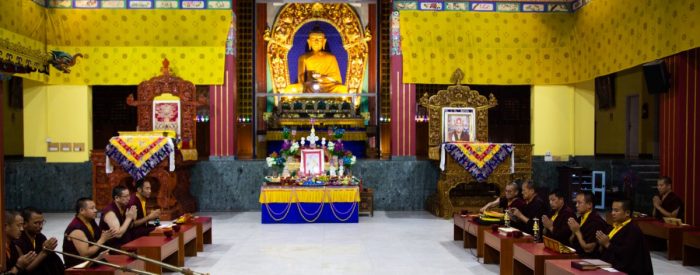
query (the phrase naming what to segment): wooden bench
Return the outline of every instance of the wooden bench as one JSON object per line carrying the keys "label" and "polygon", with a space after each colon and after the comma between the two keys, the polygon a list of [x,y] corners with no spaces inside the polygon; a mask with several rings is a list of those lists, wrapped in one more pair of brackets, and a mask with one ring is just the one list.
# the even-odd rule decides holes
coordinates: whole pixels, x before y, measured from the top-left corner
{"label": "wooden bench", "polygon": [[524,236],[520,238],[507,237],[500,234],[498,232],[486,231],[484,234],[484,264],[495,263],[500,263],[500,275],[509,275],[513,274],[513,243],[519,243],[532,242],[533,240],[531,236]]}
{"label": "wooden bench", "polygon": [[693,266],[700,265],[700,232],[684,232],[683,241],[683,251],[682,264],[684,265]]}
{"label": "wooden bench", "polygon": [[[64,274],[69,275],[102,275],[125,274],[133,274],[131,273],[126,273],[120,270],[104,265],[91,265],[90,267],[84,268],[70,268],[65,270]],[[140,260],[134,259],[128,256],[124,255],[106,255],[104,261],[121,266],[125,266],[132,269],[144,270],[144,262]]]}
{"label": "wooden bench", "polygon": [[[183,252],[184,251],[178,249],[178,238],[169,238],[162,236],[145,236],[132,241],[122,246],[122,250],[135,251],[140,256],[156,260],[165,262],[172,265],[179,266],[184,266],[178,264],[178,260]],[[152,263],[145,263],[145,270],[153,273],[162,274],[162,267]]]}
{"label": "wooden bench", "polygon": [[207,217],[199,216],[201,217],[194,218],[192,222],[196,225],[196,234],[197,232],[196,245],[197,251],[201,252],[205,250],[203,250],[204,244],[212,244],[212,217]]}
{"label": "wooden bench", "polygon": [[561,259],[557,260],[545,260],[545,274],[550,275],[573,275],[577,274],[586,275],[623,275],[627,273],[621,272],[611,272],[601,269],[584,271],[571,267],[571,262],[576,260],[574,259]]}
{"label": "wooden bench", "polygon": [[655,250],[659,250],[659,240],[666,241],[667,257],[670,260],[682,260],[683,244],[683,238],[684,232],[700,230],[700,228],[692,226],[682,226],[669,224],[655,220],[641,220],[636,222],[643,233],[650,249]]}
{"label": "wooden bench", "polygon": [[513,274],[516,275],[530,274],[541,275],[545,274],[544,266],[545,260],[556,259],[574,259],[579,257],[575,253],[567,254],[563,254],[552,250],[545,247],[544,243],[515,243],[513,247]]}
{"label": "wooden bench", "polygon": [[[179,253],[178,257],[177,266],[184,266],[184,256],[192,257],[193,256],[197,256],[196,243],[196,225],[192,224],[182,224],[180,228],[179,232],[173,232],[172,238],[178,238],[178,250],[185,252],[183,253]],[[151,232],[149,236],[165,236],[162,228],[157,228]]]}

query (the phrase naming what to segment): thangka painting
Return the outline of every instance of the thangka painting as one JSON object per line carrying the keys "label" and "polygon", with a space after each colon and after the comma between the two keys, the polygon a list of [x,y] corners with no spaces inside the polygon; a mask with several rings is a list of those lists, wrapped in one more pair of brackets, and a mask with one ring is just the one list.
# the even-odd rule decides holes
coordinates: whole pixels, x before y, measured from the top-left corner
{"label": "thangka painting", "polygon": [[162,130],[171,130],[175,132],[179,137],[180,135],[181,116],[180,101],[178,100],[153,100],[153,131]]}
{"label": "thangka painting", "polygon": [[447,107],[442,109],[442,142],[471,142],[475,141],[476,135],[476,127],[475,122],[476,114],[474,108],[457,108]]}

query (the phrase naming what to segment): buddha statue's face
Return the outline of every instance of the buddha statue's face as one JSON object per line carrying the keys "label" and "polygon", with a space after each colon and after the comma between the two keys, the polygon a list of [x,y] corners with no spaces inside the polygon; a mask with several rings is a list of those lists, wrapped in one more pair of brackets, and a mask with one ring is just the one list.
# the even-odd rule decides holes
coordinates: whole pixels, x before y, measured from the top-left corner
{"label": "buddha statue's face", "polygon": [[316,52],[322,50],[326,42],[325,34],[321,33],[310,33],[307,42],[313,51]]}

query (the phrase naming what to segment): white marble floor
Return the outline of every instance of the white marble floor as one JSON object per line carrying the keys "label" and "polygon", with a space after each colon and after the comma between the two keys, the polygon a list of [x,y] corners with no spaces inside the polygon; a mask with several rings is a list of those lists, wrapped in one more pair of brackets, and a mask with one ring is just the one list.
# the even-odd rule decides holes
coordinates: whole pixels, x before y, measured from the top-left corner
{"label": "white marble floor", "polygon": [[[461,241],[452,241],[453,231],[452,220],[439,219],[424,211],[406,212],[392,212],[376,211],[374,217],[361,216],[359,224],[280,224],[264,225],[260,223],[260,212],[229,212],[199,213],[199,215],[213,216],[213,245],[207,245],[204,252],[200,252],[197,257],[186,258],[186,266],[196,271],[214,274],[429,274],[498,274],[498,266],[481,264],[473,255],[474,251],[461,249]],[[700,273],[700,267],[684,267],[677,261],[666,261],[662,252],[652,252],[652,258],[655,274],[675,274]],[[73,215],[66,213],[47,213],[44,233],[48,236],[62,236],[65,227]]]}

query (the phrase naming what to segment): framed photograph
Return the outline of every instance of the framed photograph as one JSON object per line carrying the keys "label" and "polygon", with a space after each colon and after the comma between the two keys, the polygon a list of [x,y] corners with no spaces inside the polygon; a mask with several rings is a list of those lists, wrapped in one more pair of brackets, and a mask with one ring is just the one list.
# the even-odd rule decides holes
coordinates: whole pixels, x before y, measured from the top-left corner
{"label": "framed photograph", "polygon": [[301,149],[301,159],[300,170],[306,175],[316,175],[325,173],[324,166],[324,151],[321,149]]}
{"label": "framed photograph", "polygon": [[442,109],[442,142],[472,142],[476,140],[476,128],[475,121],[476,113],[474,108],[460,108],[446,107]]}

